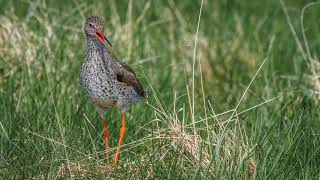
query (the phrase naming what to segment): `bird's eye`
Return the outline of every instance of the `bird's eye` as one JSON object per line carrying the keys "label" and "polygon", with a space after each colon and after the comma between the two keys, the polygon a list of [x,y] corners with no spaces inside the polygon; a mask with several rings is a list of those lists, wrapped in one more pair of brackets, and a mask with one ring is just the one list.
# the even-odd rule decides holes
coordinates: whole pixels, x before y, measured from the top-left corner
{"label": "bird's eye", "polygon": [[93,27],[93,24],[91,23],[88,24],[90,25],[88,26]]}

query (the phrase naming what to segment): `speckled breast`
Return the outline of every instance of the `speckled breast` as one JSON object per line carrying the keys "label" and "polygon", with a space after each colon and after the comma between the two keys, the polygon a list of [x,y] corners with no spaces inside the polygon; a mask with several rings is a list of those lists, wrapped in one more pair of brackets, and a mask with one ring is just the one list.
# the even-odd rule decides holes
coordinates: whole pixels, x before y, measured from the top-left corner
{"label": "speckled breast", "polygon": [[105,108],[116,105],[116,96],[113,94],[116,93],[112,91],[112,82],[105,73],[106,72],[101,72],[95,68],[94,69],[92,65],[87,64],[83,64],[81,68],[80,75],[80,83],[85,92],[86,96],[96,105],[102,108]]}

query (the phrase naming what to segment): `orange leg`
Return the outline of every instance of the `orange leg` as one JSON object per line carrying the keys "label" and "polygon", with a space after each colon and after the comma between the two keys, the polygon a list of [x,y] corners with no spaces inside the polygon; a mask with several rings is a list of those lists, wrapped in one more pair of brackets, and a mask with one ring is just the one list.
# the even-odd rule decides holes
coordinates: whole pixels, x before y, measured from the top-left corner
{"label": "orange leg", "polygon": [[123,112],[122,114],[122,125],[120,129],[120,136],[118,145],[115,158],[115,162],[116,166],[118,164],[120,151],[123,140],[126,130],[125,117]]}
{"label": "orange leg", "polygon": [[104,133],[105,140],[106,154],[107,160],[108,158],[108,143],[109,135],[109,131],[107,127],[107,123],[105,118],[103,118],[103,122],[101,123],[103,123]]}

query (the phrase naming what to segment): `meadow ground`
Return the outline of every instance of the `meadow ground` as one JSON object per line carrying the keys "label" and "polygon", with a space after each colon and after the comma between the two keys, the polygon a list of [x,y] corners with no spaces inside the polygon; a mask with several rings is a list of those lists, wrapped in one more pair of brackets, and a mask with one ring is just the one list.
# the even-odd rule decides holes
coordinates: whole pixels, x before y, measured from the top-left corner
{"label": "meadow ground", "polygon": [[[302,0],[238,1],[219,1],[215,0],[181,1],[170,0],[156,1],[147,0],[137,1],[87,1],[0,0],[0,178],[16,179],[104,178],[175,179],[205,179],[209,178],[232,179],[319,179],[320,165],[320,120],[319,116],[320,86],[319,76],[320,68],[319,56],[320,50],[320,4]],[[106,21],[106,34],[113,43],[111,54],[131,65],[142,82],[148,93],[148,99],[129,110],[127,114],[127,132],[119,166],[113,166],[112,159],[105,159],[104,144],[101,121],[93,106],[85,98],[79,84],[79,67],[83,60],[86,46],[86,40],[82,28],[85,18],[91,15],[101,15]],[[119,135],[120,115],[114,110],[110,110],[106,115],[111,133],[110,152],[113,156]]]}

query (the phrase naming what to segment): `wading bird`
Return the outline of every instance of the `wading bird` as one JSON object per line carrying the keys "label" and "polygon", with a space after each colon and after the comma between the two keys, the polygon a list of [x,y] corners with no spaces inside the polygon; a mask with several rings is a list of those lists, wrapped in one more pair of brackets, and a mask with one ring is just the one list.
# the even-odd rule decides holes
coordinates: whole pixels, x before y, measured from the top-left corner
{"label": "wading bird", "polygon": [[87,40],[87,47],[85,60],[81,66],[80,71],[80,84],[84,90],[87,97],[95,106],[97,111],[102,119],[102,122],[104,130],[106,153],[108,160],[108,147],[109,131],[107,127],[107,122],[104,114],[108,108],[115,107],[121,112],[121,121],[120,136],[114,162],[118,165],[120,150],[126,130],[125,118],[124,113],[128,107],[144,99],[146,94],[141,84],[132,69],[128,65],[113,58],[109,53],[106,42],[111,46],[112,46],[111,42],[106,37],[103,33],[104,31],[104,23],[102,18],[95,16],[87,18],[84,26],[84,30]]}

